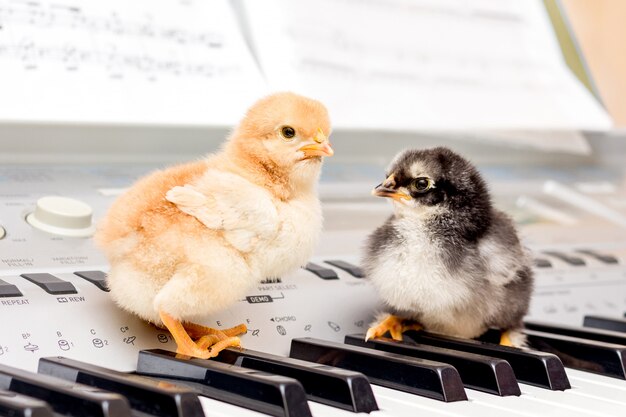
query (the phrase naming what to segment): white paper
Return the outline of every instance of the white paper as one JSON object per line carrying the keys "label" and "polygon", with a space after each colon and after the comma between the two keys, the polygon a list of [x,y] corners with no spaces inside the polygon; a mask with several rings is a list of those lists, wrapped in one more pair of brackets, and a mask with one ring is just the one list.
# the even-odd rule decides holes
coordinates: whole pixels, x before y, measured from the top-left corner
{"label": "white paper", "polygon": [[253,101],[266,92],[265,83],[244,41],[230,4],[225,0],[68,0],[46,1],[0,0],[0,120],[15,121],[157,124],[230,125],[238,121],[242,113]]}
{"label": "white paper", "polygon": [[246,0],[244,4],[258,58],[272,89],[292,90],[318,98],[329,107],[335,127],[411,130],[557,129],[576,130],[581,129],[604,130],[612,125],[605,111],[565,65],[546,12],[540,0],[384,0],[364,1],[354,0],[264,1]]}

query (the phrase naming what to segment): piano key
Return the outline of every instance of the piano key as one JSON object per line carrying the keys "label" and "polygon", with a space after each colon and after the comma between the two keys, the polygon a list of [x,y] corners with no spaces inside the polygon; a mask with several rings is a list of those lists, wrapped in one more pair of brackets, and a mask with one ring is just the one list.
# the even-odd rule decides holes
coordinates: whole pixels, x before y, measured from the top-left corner
{"label": "piano key", "polygon": [[505,360],[510,364],[518,381],[552,390],[562,390],[569,389],[570,385],[565,370],[561,361],[556,355],[532,350],[514,348],[491,343],[445,336],[441,336],[425,332],[408,331],[404,335],[408,338],[418,343],[493,357]]}
{"label": "piano key", "polygon": [[73,382],[100,388],[123,395],[129,401],[131,408],[163,417],[204,417],[202,407],[197,396],[190,390],[177,387],[160,386],[158,382],[153,380],[123,373],[62,357],[40,358],[38,372]]}
{"label": "piano key", "polygon": [[581,253],[594,258],[601,262],[608,264],[615,264],[619,263],[618,259],[614,256],[605,254],[601,254],[595,251],[590,250],[586,249],[579,249],[575,252]]}
{"label": "piano key", "polygon": [[43,401],[31,397],[0,389],[0,416],[25,417],[54,417],[52,409]]}
{"label": "piano key", "polygon": [[324,262],[341,269],[347,272],[353,276],[357,278],[364,278],[365,276],[364,272],[360,267],[347,262],[342,260],[325,260]]}
{"label": "piano key", "polygon": [[575,337],[622,345],[626,345],[626,334],[607,330],[592,328],[587,328],[576,326],[560,325],[533,321],[524,322],[527,329],[550,333],[561,334],[567,336]]}
{"label": "piano key", "polygon": [[617,318],[601,316],[595,316],[589,315],[584,317],[583,326],[588,327],[607,330],[617,332],[625,333],[624,337],[626,341],[626,319]]}
{"label": "piano key", "polygon": [[339,279],[338,275],[333,269],[327,268],[317,264],[309,262],[303,268],[313,273],[319,277],[325,280],[330,280]]}
{"label": "piano key", "polygon": [[262,413],[235,405],[216,400],[208,397],[200,397],[200,402],[205,415],[209,417],[267,417],[267,414]]}
{"label": "piano key", "polygon": [[[385,413],[392,409],[402,416],[423,414],[432,415],[469,416],[475,417],[482,416],[500,416],[504,415],[539,416],[545,417],[552,416],[619,416],[623,415],[623,407],[605,406],[603,401],[591,395],[585,395],[578,388],[564,391],[550,391],[537,387],[524,384],[520,384],[522,395],[516,396],[498,397],[471,389],[466,390],[468,398],[468,402],[443,403],[423,397],[419,397],[393,390],[381,393],[384,388],[379,386],[373,386],[381,410]],[[422,413],[417,413],[414,408],[412,413],[411,407],[420,407]],[[397,402],[402,403],[405,407],[399,409]],[[593,375],[598,378],[610,379],[599,375]],[[612,380],[619,383],[623,381]]]}
{"label": "piano key", "polygon": [[22,297],[23,295],[19,289],[14,285],[6,282],[2,280],[0,280],[0,297]]}
{"label": "piano key", "polygon": [[[572,407],[565,413],[556,406],[535,399],[531,397],[521,396],[497,397],[470,389],[466,390],[468,398],[466,402],[442,403],[435,400],[405,393],[379,386],[373,386],[374,392],[383,413],[390,413],[403,417],[415,415],[435,415],[454,416],[487,417],[517,416],[532,417],[540,416],[545,417],[553,416],[582,417],[590,415],[576,410]],[[561,392],[545,391],[552,394]]]}
{"label": "piano key", "polygon": [[448,402],[467,399],[460,377],[456,369],[449,365],[443,363],[415,358],[327,341],[309,338],[292,339],[290,357],[308,361],[347,369],[365,374],[372,383]]}
{"label": "piano key", "polygon": [[107,285],[106,278],[106,273],[99,271],[78,271],[73,273],[74,274],[92,283],[105,292],[109,292],[109,289]]}
{"label": "piano key", "polygon": [[294,379],[229,365],[210,360],[203,360],[195,358],[184,359],[180,358],[174,353],[158,349],[140,351],[136,373],[173,381],[177,384],[191,387],[200,394],[211,398],[274,416],[281,417],[311,417],[310,411],[306,399],[306,395],[300,383]]}
{"label": "piano key", "polygon": [[511,366],[504,360],[477,354],[419,344],[398,343],[392,339],[383,338],[375,339],[365,342],[364,335],[348,335],[344,338],[346,344],[364,347],[408,356],[447,363],[455,367],[459,373],[463,383],[466,387],[502,396],[513,395],[520,395],[520,389]]}
{"label": "piano key", "polygon": [[[622,404],[626,407],[626,391],[625,391],[614,386],[610,386],[607,384],[597,383],[584,377],[577,377],[573,375],[574,369],[568,369],[568,373],[572,384],[572,389],[576,391],[580,395],[590,396],[602,400],[610,400]],[[588,375],[594,375],[596,374],[585,373]],[[582,373],[584,371],[577,371]]]}
{"label": "piano key", "polygon": [[585,395],[581,390],[574,387],[570,390],[559,392],[554,392],[538,389],[540,388],[529,386],[522,386],[522,397],[526,398],[529,400],[544,403],[556,408],[563,408],[568,410],[568,416],[571,411],[577,410],[591,415],[595,415],[599,417],[624,415],[624,406],[617,402],[607,401],[607,399],[600,399],[590,395]]}
{"label": "piano key", "polygon": [[352,411],[369,413],[378,409],[377,405],[367,378],[360,373],[323,365],[313,364],[309,362],[246,349],[230,349],[223,350],[218,357],[213,360],[284,376],[296,379],[302,384],[309,399],[315,401]]}
{"label": "piano key", "polygon": [[561,260],[571,265],[576,266],[582,266],[586,265],[585,260],[580,257],[576,256],[569,255],[562,252],[554,251],[543,251],[544,254],[548,255]]}
{"label": "piano key", "polygon": [[565,366],[597,373],[622,379],[626,379],[626,370],[624,366],[624,360],[626,356],[626,346],[580,338],[531,330],[525,330],[529,344],[532,348],[553,353],[559,357]]}
{"label": "piano key", "polygon": [[76,294],[77,291],[73,284],[67,281],[64,281],[48,273],[31,273],[29,274],[21,274],[22,277],[35,284],[50,294],[56,295],[65,294]]}
{"label": "piano key", "polygon": [[47,402],[56,413],[75,416],[92,417],[131,417],[131,411],[128,402],[123,396],[84,385],[71,383],[45,375],[36,374],[1,364],[0,369],[0,388],[33,397]]}
{"label": "piano key", "polygon": [[567,370],[570,380],[583,390],[600,390],[605,398],[622,398],[626,402],[626,381],[616,379],[584,371],[568,368]]}

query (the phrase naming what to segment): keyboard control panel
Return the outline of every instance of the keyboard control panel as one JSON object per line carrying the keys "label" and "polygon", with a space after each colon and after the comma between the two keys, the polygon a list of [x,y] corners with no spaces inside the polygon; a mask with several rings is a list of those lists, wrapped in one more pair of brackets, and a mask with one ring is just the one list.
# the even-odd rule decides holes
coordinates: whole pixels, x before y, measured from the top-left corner
{"label": "keyboard control panel", "polygon": [[[35,371],[39,357],[59,355],[123,371],[136,368],[137,352],[142,349],[174,350],[175,346],[169,334],[119,309],[110,299],[106,285],[107,262],[89,238],[43,230],[27,220],[30,215],[47,218],[38,205],[42,197],[55,196],[75,200],[74,209],[89,207],[93,218],[88,225],[86,210],[77,213],[76,226],[83,231],[92,227],[123,188],[146,171],[145,167],[125,167],[103,168],[50,166],[0,169],[0,216],[0,316],[3,330],[0,334],[0,363]],[[303,268],[285,277],[270,277],[257,285],[232,307],[214,316],[198,318],[199,323],[218,328],[245,323],[249,330],[242,338],[243,347],[281,355],[287,355],[291,339],[308,337],[340,342],[346,334],[364,333],[382,305],[359,267],[359,250],[368,231],[364,229],[361,233],[328,232],[333,246],[346,249],[332,254],[320,252]],[[529,319],[580,326],[584,315],[622,316],[626,308],[626,241],[587,245],[582,241],[556,245],[541,245],[534,242],[531,248],[535,257],[536,284]]]}

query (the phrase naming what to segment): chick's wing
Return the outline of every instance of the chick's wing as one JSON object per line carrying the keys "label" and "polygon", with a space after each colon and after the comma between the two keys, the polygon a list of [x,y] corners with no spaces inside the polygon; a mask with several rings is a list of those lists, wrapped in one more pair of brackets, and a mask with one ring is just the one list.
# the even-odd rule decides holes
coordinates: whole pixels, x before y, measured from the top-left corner
{"label": "chick's wing", "polygon": [[239,176],[218,171],[208,172],[201,183],[174,187],[167,192],[166,199],[174,204],[183,212],[194,217],[208,228],[223,232],[224,238],[239,251],[246,252],[251,252],[261,241],[270,239],[277,233],[279,226],[277,211],[267,191],[251,184]]}

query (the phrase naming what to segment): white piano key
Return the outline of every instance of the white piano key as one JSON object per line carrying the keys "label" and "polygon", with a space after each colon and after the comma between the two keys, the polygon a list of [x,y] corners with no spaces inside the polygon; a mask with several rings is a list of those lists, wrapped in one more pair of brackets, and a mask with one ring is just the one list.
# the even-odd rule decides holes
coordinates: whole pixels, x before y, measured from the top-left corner
{"label": "white piano key", "polygon": [[205,417],[231,417],[235,416],[240,417],[268,417],[268,415],[234,405],[226,403],[203,396],[199,396],[205,415]]}
{"label": "white piano key", "polygon": [[[447,403],[419,396],[409,394],[378,386],[373,386],[374,391],[379,407],[383,413],[391,413],[395,415],[405,416],[418,415],[419,412],[424,413],[447,416],[461,416],[502,417],[504,407],[497,406],[498,400],[504,398],[495,395],[483,394],[493,398],[493,402],[481,401],[477,401],[470,396],[478,391],[466,390],[468,395],[469,401],[462,401]],[[517,407],[513,409],[506,408],[507,413],[512,416],[521,416],[526,417],[535,416],[539,414],[528,413],[521,407]],[[545,416],[548,409],[543,409],[540,410]],[[506,398],[518,398],[516,397],[503,397]]]}
{"label": "white piano key", "polygon": [[380,411],[373,411],[368,414],[362,413],[357,413],[323,404],[311,401],[308,401],[309,407],[313,416],[314,417],[355,417],[359,416],[382,417],[402,417],[395,415],[387,414]]}
{"label": "white piano key", "polygon": [[[605,376],[574,369],[566,368],[566,371],[570,380],[583,381],[586,383],[594,384],[619,391],[621,391],[621,395],[626,395],[626,380],[622,380]],[[608,392],[607,397],[611,396]]]}
{"label": "white piano key", "polygon": [[[495,399],[491,395],[476,391],[468,391],[468,395],[474,402],[498,409],[500,413],[507,413],[511,410],[519,410],[523,415],[532,416],[558,417],[563,416],[572,417],[574,416],[579,417],[590,416],[590,414],[568,405],[561,403],[557,400],[551,403],[525,394],[524,388],[528,386],[520,384],[522,391],[522,395],[518,397],[503,397]],[[552,391],[543,389],[547,392],[556,393],[555,398],[563,393],[560,391]]]}
{"label": "white piano key", "polygon": [[539,402],[543,402],[555,407],[561,407],[591,415],[600,417],[619,416],[624,416],[624,406],[595,398],[578,394],[580,390],[572,388],[572,389],[560,392],[549,391],[527,385],[521,386],[523,396],[527,396]]}

